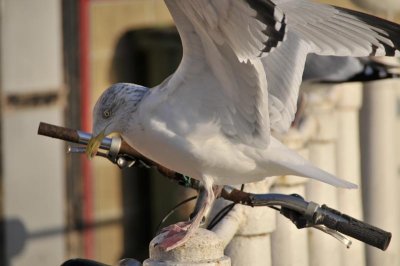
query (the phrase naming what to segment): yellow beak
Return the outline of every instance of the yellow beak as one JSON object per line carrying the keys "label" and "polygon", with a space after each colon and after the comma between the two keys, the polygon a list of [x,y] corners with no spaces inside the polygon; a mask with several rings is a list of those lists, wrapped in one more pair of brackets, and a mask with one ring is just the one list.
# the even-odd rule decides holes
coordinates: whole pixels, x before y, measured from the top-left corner
{"label": "yellow beak", "polygon": [[97,154],[97,153],[102,141],[105,137],[105,128],[104,130],[100,132],[97,136],[91,138],[86,148],[86,154],[90,160],[91,159]]}

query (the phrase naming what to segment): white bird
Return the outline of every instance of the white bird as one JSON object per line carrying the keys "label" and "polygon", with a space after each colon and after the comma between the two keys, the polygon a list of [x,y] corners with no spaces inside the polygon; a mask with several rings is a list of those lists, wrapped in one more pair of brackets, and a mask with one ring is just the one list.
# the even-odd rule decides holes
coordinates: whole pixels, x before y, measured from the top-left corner
{"label": "white bird", "polygon": [[268,176],[292,174],[308,177],[340,187],[355,189],[355,185],[340,179],[316,167],[273,137],[271,131],[284,132],[289,128],[295,114],[299,88],[307,54],[354,56],[400,56],[400,25],[358,12],[302,0],[165,0],[179,31],[183,46],[183,58],[176,72],[155,88],[150,89],[134,84],[115,84],[105,91],[96,104],[93,113],[93,132],[96,136],[90,143],[88,153],[93,155],[100,139],[112,132],[117,132],[133,147],[145,156],[168,168],[202,181],[206,192],[206,200],[197,215],[189,222],[180,223],[168,228],[169,232],[159,245],[166,250],[182,245],[199,225],[215,198],[213,185],[237,184],[259,181]]}

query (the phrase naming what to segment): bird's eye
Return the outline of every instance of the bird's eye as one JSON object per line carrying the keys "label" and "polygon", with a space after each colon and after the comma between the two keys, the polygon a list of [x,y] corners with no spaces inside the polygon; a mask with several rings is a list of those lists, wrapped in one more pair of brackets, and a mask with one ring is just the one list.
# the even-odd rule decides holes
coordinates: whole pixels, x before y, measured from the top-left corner
{"label": "bird's eye", "polygon": [[106,119],[110,117],[111,115],[111,111],[109,110],[105,110],[103,113],[103,118]]}

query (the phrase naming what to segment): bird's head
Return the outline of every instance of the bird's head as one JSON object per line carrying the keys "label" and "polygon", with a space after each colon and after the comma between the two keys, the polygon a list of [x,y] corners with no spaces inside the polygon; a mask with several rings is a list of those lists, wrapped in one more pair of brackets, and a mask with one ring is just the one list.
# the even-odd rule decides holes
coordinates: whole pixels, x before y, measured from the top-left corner
{"label": "bird's head", "polygon": [[143,97],[148,92],[148,88],[134,84],[124,83],[117,83],[108,88],[100,97],[96,103],[93,112],[93,135],[88,144],[86,149],[86,153],[90,159],[95,156],[103,139],[107,136],[113,133],[124,135],[125,132],[137,108],[139,103]]}

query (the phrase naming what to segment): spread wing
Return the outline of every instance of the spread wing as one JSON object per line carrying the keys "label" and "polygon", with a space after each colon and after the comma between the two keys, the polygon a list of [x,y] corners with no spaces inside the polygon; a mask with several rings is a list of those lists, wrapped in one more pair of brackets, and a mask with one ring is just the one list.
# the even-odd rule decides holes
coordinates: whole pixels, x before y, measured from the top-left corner
{"label": "spread wing", "polygon": [[180,121],[183,134],[185,126],[182,121],[190,117],[198,121],[213,119],[214,123],[218,123],[223,134],[233,141],[250,145],[267,145],[269,141],[270,127],[268,109],[268,98],[267,81],[264,69],[260,59],[282,43],[285,38],[286,27],[284,14],[274,7],[273,2],[265,0],[165,0],[167,5],[174,19],[182,40],[183,48],[183,59],[176,73],[161,86],[169,96],[167,101],[186,106],[185,110],[189,110]]}
{"label": "spread wing", "polygon": [[[212,118],[213,122],[220,124],[220,129],[230,140],[251,145],[268,144],[271,129],[278,131],[286,131],[294,118],[299,90],[307,54],[312,53],[322,55],[355,56],[383,55],[396,56],[400,55],[400,25],[372,16],[342,8],[300,0],[165,0],[168,7],[175,21],[183,43],[183,59],[176,73],[162,85],[169,103],[185,105],[181,110],[192,110],[182,120],[191,118],[197,121],[208,121]],[[184,131],[192,123],[181,122],[180,128]]]}
{"label": "spread wing", "polygon": [[285,15],[288,31],[286,40],[268,56],[262,59],[268,80],[269,106],[271,128],[280,132],[285,131],[289,128],[294,116],[296,108],[299,88],[302,78],[307,53],[313,53],[321,55],[350,56],[400,56],[400,25],[366,14],[346,9],[304,0],[272,0]]}

